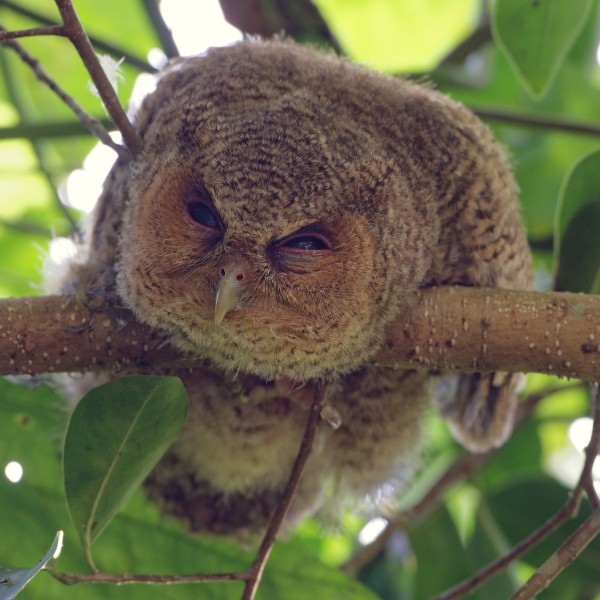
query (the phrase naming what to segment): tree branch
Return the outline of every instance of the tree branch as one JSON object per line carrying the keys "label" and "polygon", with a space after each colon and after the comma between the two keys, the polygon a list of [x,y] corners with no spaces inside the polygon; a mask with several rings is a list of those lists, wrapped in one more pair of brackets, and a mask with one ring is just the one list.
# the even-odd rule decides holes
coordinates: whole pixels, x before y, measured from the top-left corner
{"label": "tree branch", "polygon": [[557,116],[522,113],[515,111],[472,105],[468,107],[480,117],[485,120],[497,121],[505,123],[549,130],[565,131],[571,133],[575,133],[596,136],[600,136],[600,124],[578,121]]}
{"label": "tree branch", "polygon": [[324,405],[327,389],[327,385],[317,385],[300,447],[282,496],[272,516],[262,541],[251,564],[245,571],[226,573],[201,573],[190,575],[179,575],[113,574],[107,573],[77,574],[60,572],[50,567],[45,569],[54,577],[66,585],[81,583],[110,583],[118,585],[135,583],[156,584],[174,584],[224,581],[244,581],[245,585],[241,600],[253,600],[261,580],[270,553],[287,512],[295,494],[305,466],[311,452],[319,423],[321,419],[321,411]]}
{"label": "tree branch", "polygon": [[180,56],[179,50],[176,45],[171,31],[162,17],[157,0],[142,0],[142,3],[148,18],[156,34],[160,41],[166,56],[170,59]]}
{"label": "tree branch", "polygon": [[[419,368],[434,371],[501,371],[547,373],[592,381],[600,379],[600,296],[565,293],[547,293],[459,287],[438,287],[419,291],[415,306],[388,327],[385,342],[373,361],[377,365],[399,368]],[[94,308],[79,305],[70,296],[49,296],[0,300],[0,374],[37,374],[49,372],[94,371],[128,368],[152,368],[192,366],[202,359],[180,354],[164,343],[164,336],[137,322],[129,311],[113,306]]]}
{"label": "tree branch", "polygon": [[140,153],[142,145],[141,139],[133,127],[121,105],[117,95],[104,70],[101,65],[89,39],[81,24],[70,0],[55,0],[64,23],[65,33],[77,51],[90,75],[110,116],[121,133],[124,141],[132,156],[136,156]]}
{"label": "tree branch", "polygon": [[55,26],[40,27],[11,31],[0,31],[0,42],[12,39],[27,37],[52,35],[61,36],[65,36],[64,26],[60,25],[53,25]]}
{"label": "tree branch", "polygon": [[[117,60],[124,58],[126,63],[135,68],[143,72],[154,73],[157,69],[153,67],[145,60],[129,52],[124,48],[107,42],[93,35],[88,34],[91,41],[94,47],[108,54]],[[37,12],[9,0],[0,0],[0,7],[5,7],[18,14],[43,25],[52,27],[55,26],[64,27],[53,20]]]}
{"label": "tree branch", "polygon": [[[97,121],[87,114],[80,105],[57,84],[54,80],[42,67],[39,62],[28,53],[19,43],[14,40],[5,40],[0,42],[2,44],[16,52],[23,62],[29,66],[39,80],[54,92],[74,113],[85,126],[103,143],[122,155],[125,151],[125,149],[113,141],[108,132],[101,123]],[[5,32],[4,28],[0,25],[0,32]]]}
{"label": "tree branch", "polygon": [[[577,484],[570,497],[562,507],[529,536],[518,543],[506,554],[482,568],[471,577],[432,599],[433,600],[454,600],[472,592],[484,582],[531,549],[550,533],[578,513],[583,494],[587,492],[590,502],[594,504],[592,498],[597,499],[595,491],[590,495],[589,488],[593,488],[592,470],[597,456],[600,443],[600,399],[597,383],[591,387],[594,409],[594,421],[592,435],[586,450],[586,458]],[[555,577],[571,563],[600,532],[600,510],[596,507],[593,513],[588,518],[533,575],[510,600],[526,600],[533,597],[547,587]]]}
{"label": "tree branch", "polygon": [[[403,530],[409,524],[414,528],[439,507],[444,500],[448,491],[459,482],[470,477],[491,459],[497,455],[497,449],[483,453],[478,454],[464,453],[457,458],[441,476],[414,505],[404,510],[389,520],[387,525],[381,534],[372,542],[360,548],[342,567],[345,572],[352,576],[356,576],[383,552],[389,540],[395,531]],[[540,401],[555,393],[564,391],[569,388],[578,388],[585,384],[579,382],[566,385],[561,385],[538,392],[529,395],[520,402],[516,420],[516,427],[526,420]],[[475,575],[477,579],[474,584],[469,578],[468,583],[474,587],[483,582],[503,568],[511,561],[500,560],[490,564]],[[462,582],[460,592],[465,592],[467,582]]]}

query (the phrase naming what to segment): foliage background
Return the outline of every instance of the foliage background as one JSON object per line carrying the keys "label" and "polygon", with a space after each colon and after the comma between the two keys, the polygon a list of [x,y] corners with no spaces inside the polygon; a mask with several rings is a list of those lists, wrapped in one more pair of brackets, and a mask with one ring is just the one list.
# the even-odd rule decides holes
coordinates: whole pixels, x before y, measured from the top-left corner
{"label": "foliage background", "polygon": [[[563,208],[559,201],[566,177],[581,158],[600,148],[599,132],[579,133],[551,126],[554,119],[600,124],[599,2],[589,2],[589,15],[544,98],[533,99],[499,45],[493,41],[487,4],[478,0],[316,0],[316,6],[342,50],[355,60],[392,73],[430,79],[443,91],[477,109],[524,115],[525,124],[488,121],[512,155],[521,192],[522,209],[534,255],[538,289],[559,288],[591,292],[598,284],[600,212],[600,161],[596,160],[565,196],[569,222],[556,225]],[[440,506],[393,536],[385,550],[359,574],[360,586],[336,570],[358,546],[357,535],[367,519],[347,513],[336,531],[312,519],[276,548],[259,593],[262,598],[310,599],[361,598],[427,598],[464,578],[528,534],[565,501],[582,459],[567,435],[570,422],[587,414],[587,394],[567,388],[543,401],[510,442],[484,468],[451,490]],[[96,141],[79,128],[69,110],[36,80],[11,51],[0,50],[0,297],[40,294],[42,257],[53,235],[70,235],[83,214],[64,205],[66,176],[79,166]],[[0,382],[0,467],[15,459],[25,467],[23,481],[13,485],[0,473],[0,565],[30,566],[43,554],[58,529],[66,529],[66,546],[58,566],[65,571],[86,569],[64,505],[59,449],[67,411],[58,397],[45,386],[32,389],[7,381]],[[93,555],[102,570],[171,573],[242,569],[253,555],[230,544],[207,539],[190,540],[172,523],[168,523],[137,493],[98,541]],[[153,26],[144,0],[104,0],[101,10],[94,0],[77,0],[75,6],[90,35],[116,47],[115,57],[126,56],[119,93],[125,105],[140,71],[153,71],[146,58],[150,49],[161,46],[160,34]],[[22,593],[21,598],[239,598],[241,586],[232,583],[162,588],[94,586],[66,588],[42,574]],[[21,42],[89,113],[105,118],[98,100],[87,89],[88,76],[67,40],[44,37]],[[600,597],[600,544],[596,540],[541,598],[577,599]],[[394,509],[411,504],[460,453],[435,415],[431,415],[429,441],[419,479]],[[504,599],[541,563],[576,525],[569,523],[506,573],[499,575],[470,598]],[[39,24],[24,9],[57,21],[59,16],[51,0],[20,0],[17,9],[10,1],[0,0],[0,23],[10,30]],[[307,2],[270,3],[272,24],[285,12],[295,14],[302,39],[323,44],[323,34],[310,22],[304,24]],[[527,387],[529,392],[563,384],[545,376],[531,376]],[[544,41],[534,33],[523,31],[531,49]],[[574,9],[578,3],[551,0],[558,7]],[[531,115],[548,119],[544,126],[532,126]],[[566,254],[558,264],[555,251],[560,241]]]}

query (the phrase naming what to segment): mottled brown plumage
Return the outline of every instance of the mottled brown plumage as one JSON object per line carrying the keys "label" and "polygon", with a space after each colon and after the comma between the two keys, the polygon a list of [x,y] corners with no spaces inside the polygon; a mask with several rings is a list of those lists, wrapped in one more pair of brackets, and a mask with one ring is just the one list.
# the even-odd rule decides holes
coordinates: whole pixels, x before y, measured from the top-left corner
{"label": "mottled brown plumage", "polygon": [[[96,212],[85,253],[68,278],[77,286],[104,290],[112,287],[141,320],[165,331],[173,344],[211,359],[212,368],[181,374],[191,397],[190,419],[183,434],[146,483],[151,495],[195,530],[238,533],[262,527],[277,502],[299,446],[315,379],[331,380],[329,404],[342,425],[336,430],[323,422],[292,510],[292,519],[317,510],[330,490],[358,496],[407,476],[416,461],[421,417],[430,395],[427,373],[393,371],[365,365],[380,345],[385,327],[402,310],[410,310],[417,288],[441,283],[522,288],[530,285],[529,253],[516,202],[516,188],[503,150],[472,113],[428,87],[378,74],[335,57],[287,42],[245,42],[175,63],[162,75],[156,91],[144,101],[136,121],[145,149],[132,165],[119,162],[110,174]],[[443,409],[466,444],[480,450],[500,443],[507,434],[502,411],[511,411],[514,379],[464,376],[441,394]]]}

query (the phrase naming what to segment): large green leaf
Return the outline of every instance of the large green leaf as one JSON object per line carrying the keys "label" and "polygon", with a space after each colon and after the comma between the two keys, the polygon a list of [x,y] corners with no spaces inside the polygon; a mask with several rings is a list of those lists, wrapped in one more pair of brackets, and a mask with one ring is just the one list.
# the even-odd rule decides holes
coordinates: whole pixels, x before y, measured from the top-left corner
{"label": "large green leaf", "polygon": [[555,256],[557,260],[556,285],[557,289],[577,292],[600,293],[600,243],[598,243],[598,233],[600,229],[600,150],[596,150],[586,156],[577,163],[567,177],[560,192],[555,229]]}
{"label": "large green leaf", "polygon": [[[74,541],[77,535],[69,521],[61,486],[58,445],[65,412],[62,401],[44,387],[34,389],[12,384],[0,378],[0,467],[14,459],[24,466],[23,480],[13,484],[0,474],[0,513],[2,517],[0,542],[0,566],[27,565],[32,556],[41,556],[56,529],[65,529],[65,546],[55,568],[70,572],[83,572],[85,567],[79,547]],[[142,492],[133,495],[116,517],[113,526],[107,529],[94,545],[94,554],[105,570],[115,572],[160,573],[184,574],[188,573],[238,571],[246,568],[255,554],[228,541],[200,536],[190,537],[174,522],[161,516],[156,506],[148,502]],[[324,565],[297,540],[277,543],[268,564],[259,591],[259,599],[284,598],[288,600],[375,600],[375,596],[351,579]],[[145,600],[152,597],[167,600],[190,600],[200,598],[212,600],[240,600],[241,583],[218,583],[153,587],[133,585],[119,587],[108,585],[79,585],[66,587],[44,573],[33,579],[19,596],[19,600],[104,600],[108,599]]]}
{"label": "large green leaf", "polygon": [[[437,510],[422,524],[414,530],[409,531],[410,540],[418,565],[417,575],[415,581],[415,599],[424,600],[439,593],[469,576],[471,572],[471,567],[463,545],[460,540],[456,527],[447,509],[442,506]],[[476,593],[471,597],[475,599],[483,597]]]}
{"label": "large green leaf", "polygon": [[345,51],[353,60],[368,64],[372,67],[388,71],[401,72],[425,71],[435,66],[451,49],[474,29],[481,8],[479,0],[405,0],[401,1],[379,0],[314,0],[316,4]]}
{"label": "large green leaf", "polygon": [[589,15],[593,0],[496,0],[494,7],[492,24],[495,38],[499,46],[503,49],[525,87],[534,98],[544,97],[567,53],[581,31]]}
{"label": "large green leaf", "polygon": [[64,446],[64,472],[66,496],[70,513],[88,557],[89,547],[112,519],[122,505],[138,487],[175,439],[183,426],[187,416],[187,395],[181,380],[173,377],[131,376],[107,383],[92,390],[78,403],[70,419]]}

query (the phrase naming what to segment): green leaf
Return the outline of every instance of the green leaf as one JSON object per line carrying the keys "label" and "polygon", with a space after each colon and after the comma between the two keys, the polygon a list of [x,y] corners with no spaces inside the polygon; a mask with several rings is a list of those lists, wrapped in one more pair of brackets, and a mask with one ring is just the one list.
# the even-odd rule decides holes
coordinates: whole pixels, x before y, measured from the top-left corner
{"label": "green leaf", "polygon": [[[12,384],[0,378],[0,468],[13,459],[24,466],[24,478],[18,483],[12,483],[0,473],[0,514],[4,516],[0,537],[0,564],[27,564],[33,555],[37,557],[55,530],[64,528],[67,542],[60,557],[60,571],[83,572],[86,567],[75,539],[76,533],[69,521],[61,485],[58,444],[65,405],[45,386],[34,389]],[[197,572],[228,572],[244,570],[255,556],[252,550],[245,550],[228,540],[199,535],[192,537],[175,522],[160,515],[159,508],[138,491],[130,499],[94,545],[94,554],[107,572],[158,573],[187,574]],[[302,540],[294,539],[276,544],[266,568],[257,599],[282,598],[289,600],[329,600],[334,599],[375,600],[375,596],[355,581],[321,562]],[[47,575],[34,578],[20,596],[25,600],[119,600],[142,600],[158,597],[162,600],[190,600],[200,598],[215,600],[240,600],[242,583],[214,583],[151,587],[140,585],[122,586],[96,585],[67,587]]]}
{"label": "green leaf", "polygon": [[593,0],[496,0],[492,17],[492,30],[497,43],[504,52],[527,91],[533,98],[542,98],[547,92],[565,57],[583,28],[590,12]]}
{"label": "green leaf", "polygon": [[0,568],[0,597],[3,600],[12,600],[29,582],[37,573],[45,567],[47,563],[59,556],[62,548],[63,532],[59,531],[56,535],[54,540],[51,546],[41,560],[32,568],[15,569],[9,568]]}
{"label": "green leaf", "polygon": [[113,381],[91,390],[79,403],[71,416],[65,440],[63,464],[66,496],[70,514],[82,542],[87,559],[91,564],[90,546],[111,520],[122,505],[138,487],[175,439],[183,426],[187,415],[187,395],[180,379],[172,377],[132,376]]}
{"label": "green leaf", "polygon": [[[418,569],[415,580],[415,598],[419,600],[429,598],[456,584],[470,575],[471,571],[469,563],[455,525],[446,507],[442,506],[435,511],[430,517],[415,529],[409,532],[410,542],[417,561]],[[480,595],[476,594],[471,597],[476,600]]]}
{"label": "green leaf", "polygon": [[600,231],[600,150],[596,150],[587,155],[575,165],[565,180],[560,192],[555,227],[555,256],[557,261],[556,282],[556,289],[578,292],[600,293],[600,244],[598,244],[598,231]]}
{"label": "green leaf", "polygon": [[353,1],[343,0],[315,0],[315,4],[347,54],[355,61],[368,64],[374,68],[392,72],[413,72],[431,69],[475,28],[481,9],[481,2],[477,0],[406,0],[401,2],[386,0]]}

